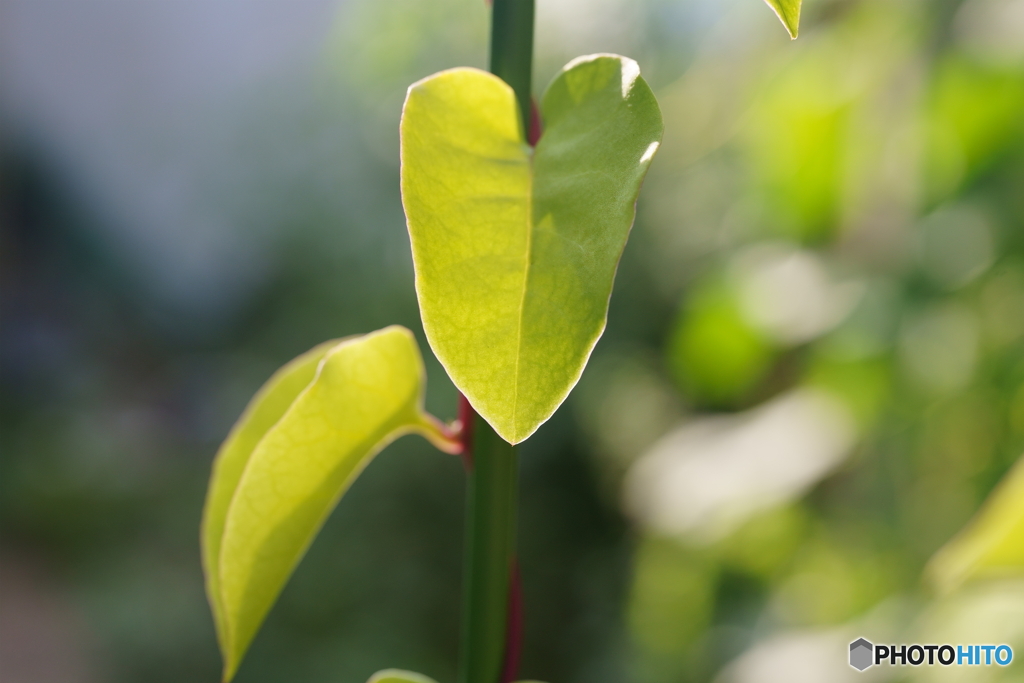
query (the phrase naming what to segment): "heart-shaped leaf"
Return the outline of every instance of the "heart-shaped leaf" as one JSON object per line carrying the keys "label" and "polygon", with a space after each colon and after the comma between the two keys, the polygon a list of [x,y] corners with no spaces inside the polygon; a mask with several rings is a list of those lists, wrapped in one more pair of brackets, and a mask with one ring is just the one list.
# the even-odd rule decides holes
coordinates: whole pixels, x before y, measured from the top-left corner
{"label": "heart-shaped leaf", "polygon": [[947,591],[972,578],[987,578],[1005,576],[1024,576],[1024,457],[1022,457],[993,492],[975,518],[954,538],[936,553],[928,565],[928,576],[940,591]]}
{"label": "heart-shaped leaf", "polygon": [[802,0],[765,0],[768,5],[773,9],[789,33],[792,39],[796,39],[798,35]]}
{"label": "heart-shaped leaf", "polygon": [[429,343],[455,384],[502,438],[513,444],[524,440],[552,415],[578,380],[596,342],[604,330],[615,271],[633,221],[639,188],[664,130],[657,101],[632,60],[614,55],[596,55],[573,60],[552,82],[540,104],[545,130],[534,151],[525,143],[514,91],[496,76],[464,67],[442,72],[410,86],[401,121],[402,194],[411,238],[421,316]]}
{"label": "heart-shaped leaf", "polygon": [[202,543],[208,594],[224,659],[224,680],[229,680],[278,594],[339,498],[377,452],[401,434],[419,432],[448,453],[459,450],[437,420],[422,412],[424,371],[413,335],[405,328],[394,326],[370,334],[320,345],[286,365],[272,377],[251,402],[219,452],[215,462],[203,518]]}

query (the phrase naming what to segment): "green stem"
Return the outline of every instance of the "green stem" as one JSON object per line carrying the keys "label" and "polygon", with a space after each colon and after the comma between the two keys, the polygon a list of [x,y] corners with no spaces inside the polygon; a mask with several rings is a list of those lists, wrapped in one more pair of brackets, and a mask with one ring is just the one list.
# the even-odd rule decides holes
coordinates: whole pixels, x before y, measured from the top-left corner
{"label": "green stem", "polygon": [[[467,408],[465,415],[472,420],[470,466],[468,479],[463,620],[459,683],[499,683],[505,661],[511,573],[515,545],[517,498],[517,450],[498,436],[487,422]],[[534,11],[534,0],[493,0],[490,70],[513,88],[520,108],[524,135],[528,135],[530,120]]]}
{"label": "green stem", "polygon": [[512,87],[517,97],[525,132],[529,130],[531,97],[533,39],[534,27],[534,0],[494,0],[492,16],[490,71],[499,77]]}
{"label": "green stem", "polygon": [[466,538],[466,566],[460,676],[460,683],[498,683],[505,657],[510,575],[515,544],[517,495],[517,450],[498,436],[486,421],[474,415],[472,453],[472,466],[468,478]]}

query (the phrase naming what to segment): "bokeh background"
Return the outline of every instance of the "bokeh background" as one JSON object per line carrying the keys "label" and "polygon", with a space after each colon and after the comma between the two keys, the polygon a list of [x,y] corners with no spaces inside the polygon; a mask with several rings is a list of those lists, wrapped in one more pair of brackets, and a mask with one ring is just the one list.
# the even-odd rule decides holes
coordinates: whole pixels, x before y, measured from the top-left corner
{"label": "bokeh background", "polygon": [[[602,50],[636,57],[662,103],[667,132],[640,199],[636,225],[620,266],[607,329],[579,386],[558,413],[522,449],[521,555],[527,632],[521,676],[559,683],[742,683],[907,680],[1023,681],[1024,666],[855,672],[846,665],[847,642],[861,635],[877,642],[1007,642],[1024,658],[1024,581],[986,582],[939,596],[922,577],[928,558],[963,526],[1024,449],[1024,0],[806,0],[801,38],[794,43],[760,0],[538,0],[536,91],[571,57]],[[444,67],[486,64],[487,8],[480,0],[1,0],[0,21],[0,675],[5,683],[216,681],[220,664],[198,564],[198,524],[213,452],[248,399],[277,366],[323,340],[400,323],[416,330],[429,364],[428,409],[454,418],[456,393],[421,338],[398,184],[398,119],[406,85]],[[463,477],[458,461],[409,436],[383,452],[343,500],[267,620],[236,680],[361,683],[377,669],[401,666],[453,681],[458,633]]]}

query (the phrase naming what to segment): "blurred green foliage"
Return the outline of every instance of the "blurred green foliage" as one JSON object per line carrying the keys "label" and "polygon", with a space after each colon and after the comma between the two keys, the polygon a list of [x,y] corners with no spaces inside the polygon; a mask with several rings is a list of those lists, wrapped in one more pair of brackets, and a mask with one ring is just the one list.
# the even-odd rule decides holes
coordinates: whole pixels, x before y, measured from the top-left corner
{"label": "blurred green foliage", "polygon": [[748,392],[768,372],[775,355],[771,342],[744,318],[735,294],[727,284],[711,282],[701,291],[693,291],[688,298],[686,311],[680,318],[668,342],[668,355],[670,367],[676,380],[691,399],[713,406],[731,407]]}
{"label": "blurred green foliage", "polygon": [[[584,23],[575,4],[540,1],[536,82],[541,86],[574,55],[609,50],[636,58],[662,104],[667,135],[640,197],[637,223],[618,272],[606,335],[569,402],[523,447],[521,556],[527,612],[522,677],[552,681],[755,681],[773,637],[812,649],[852,632],[895,642],[1006,642],[1022,648],[1020,581],[983,584],[941,599],[921,579],[927,560],[964,525],[1024,450],[1024,35],[1011,0],[818,0],[803,7],[801,38],[792,43],[763,7],[696,0],[609,0]],[[97,237],[97,217],[32,144],[4,146],[3,367],[0,421],[0,535],[8,582],[26,595],[48,590],[72,606],[95,659],[96,681],[213,680],[219,667],[196,551],[199,510],[213,452],[247,399],[278,365],[321,340],[399,323],[418,331],[408,244],[398,196],[398,116],[407,84],[444,67],[485,64],[484,3],[394,1],[345,5],[304,109],[242,130],[253,139],[274,131],[292,152],[253,153],[254,186],[222,196],[230,221],[270,215],[276,228],[272,265],[258,289],[216,323],[162,317],[117,264],[122,252]],[[457,635],[462,479],[459,462],[407,439],[373,463],[339,508],[280,598],[237,681],[358,681],[392,665],[451,681]],[[629,512],[622,502],[624,480],[676,428],[697,427],[706,440],[760,419],[755,411],[804,389],[827,393],[851,444],[820,474],[716,533],[673,533]],[[454,415],[455,392],[429,357],[427,409],[443,418]],[[743,475],[709,460],[708,496]],[[745,453],[797,466],[766,447]],[[997,680],[1020,678],[1017,662]]]}

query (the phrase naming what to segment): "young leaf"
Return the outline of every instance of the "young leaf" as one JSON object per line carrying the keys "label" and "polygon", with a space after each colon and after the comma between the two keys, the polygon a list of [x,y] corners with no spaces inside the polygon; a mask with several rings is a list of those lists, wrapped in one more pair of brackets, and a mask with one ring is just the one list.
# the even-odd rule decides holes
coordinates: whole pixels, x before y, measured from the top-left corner
{"label": "young leaf", "polygon": [[366,683],[436,683],[436,681],[424,675],[414,672],[395,669],[387,669],[375,673]]}
{"label": "young leaf", "polygon": [[766,0],[767,4],[773,9],[789,33],[792,39],[796,39],[798,35],[802,0]]}
{"label": "young leaf", "polygon": [[421,315],[429,343],[459,389],[502,438],[514,444],[524,440],[552,415],[578,380],[596,342],[604,330],[615,271],[633,221],[639,187],[660,140],[663,127],[657,101],[632,60],[614,55],[597,55],[575,59],[560,72],[549,87],[540,106],[546,129],[534,151],[525,143],[513,89],[491,74],[466,67],[445,71],[418,82],[409,89],[401,121],[402,195],[410,232]]}
{"label": "young leaf", "polygon": [[970,578],[1009,576],[1024,576],[1024,457],[1022,457],[990,496],[980,511],[967,527],[936,553],[928,565],[928,574],[934,584],[942,591],[948,591]]}
{"label": "young leaf", "polygon": [[377,452],[400,435],[417,431],[448,452],[458,449],[437,421],[422,411],[424,368],[412,334],[404,328],[393,326],[371,334],[317,347],[280,370],[254,399],[218,455],[207,500],[203,528],[204,566],[224,661],[224,680],[231,680],[246,649],[283,586],[339,498]]}
{"label": "young leaf", "polygon": [[281,418],[300,392],[311,383],[321,360],[340,340],[334,340],[319,345],[283,366],[264,385],[253,398],[221,447],[215,459],[202,519],[201,546],[207,593],[213,614],[219,645],[226,652],[227,642],[220,596],[219,561],[222,535],[229,505],[253,450],[269,429]]}

